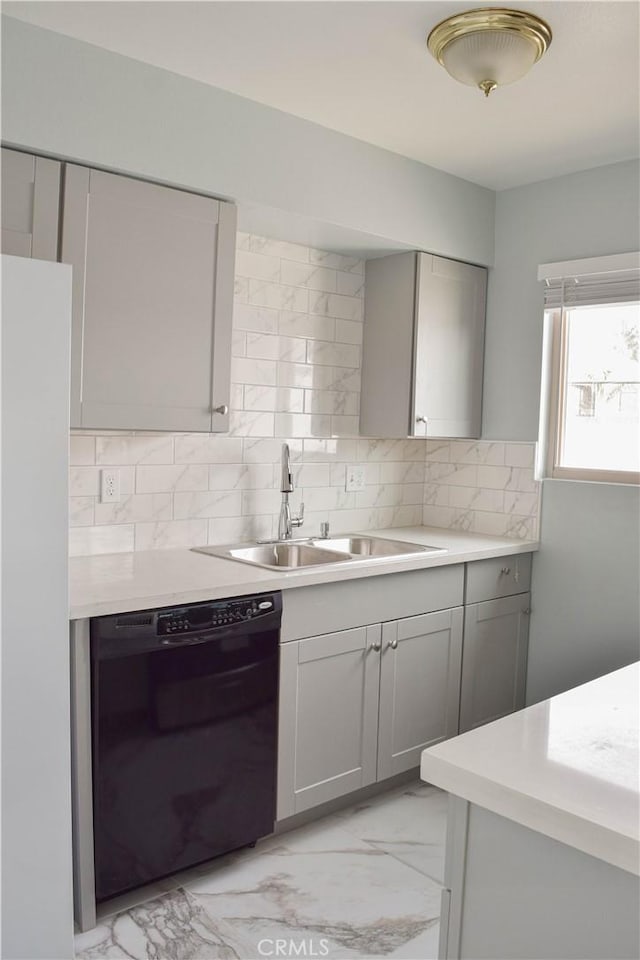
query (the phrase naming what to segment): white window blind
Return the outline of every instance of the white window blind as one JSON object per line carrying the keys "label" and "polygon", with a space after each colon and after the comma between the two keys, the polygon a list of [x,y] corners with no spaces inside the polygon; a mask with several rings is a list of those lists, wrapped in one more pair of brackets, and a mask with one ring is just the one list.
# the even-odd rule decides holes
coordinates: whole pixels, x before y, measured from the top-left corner
{"label": "white window blind", "polygon": [[545,309],[587,305],[640,301],[640,254],[625,254],[615,256],[543,265],[539,268],[538,278],[545,283],[544,297]]}

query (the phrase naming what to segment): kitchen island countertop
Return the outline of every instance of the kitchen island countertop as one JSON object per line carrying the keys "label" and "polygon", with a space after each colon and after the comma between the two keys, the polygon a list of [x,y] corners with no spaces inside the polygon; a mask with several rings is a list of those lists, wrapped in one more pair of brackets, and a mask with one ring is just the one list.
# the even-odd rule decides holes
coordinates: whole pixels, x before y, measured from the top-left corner
{"label": "kitchen island countertop", "polygon": [[638,756],[638,731],[640,664],[636,663],[423,751],[420,777],[460,798],[638,876],[640,872],[640,806]]}

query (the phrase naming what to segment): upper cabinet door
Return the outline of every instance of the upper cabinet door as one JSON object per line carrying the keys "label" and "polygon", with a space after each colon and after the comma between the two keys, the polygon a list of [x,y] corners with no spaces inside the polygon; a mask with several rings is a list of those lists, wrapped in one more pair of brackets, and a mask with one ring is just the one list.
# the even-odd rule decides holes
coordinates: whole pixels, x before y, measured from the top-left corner
{"label": "upper cabinet door", "polygon": [[446,437],[479,438],[481,429],[482,387],[487,270],[483,268],[426,254],[409,252],[368,261],[366,265],[365,310],[360,428],[362,434],[379,437]]}
{"label": "upper cabinet door", "polygon": [[1,250],[3,254],[53,261],[57,261],[60,187],[60,164],[52,160],[3,148],[1,152],[2,196],[1,200],[2,234]]}
{"label": "upper cabinet door", "polygon": [[235,207],[206,197],[68,164],[65,169],[61,260],[73,265],[73,308],[71,422],[74,427],[208,432],[228,429],[231,334],[236,215]]}
{"label": "upper cabinet door", "polygon": [[413,434],[417,436],[479,438],[481,433],[482,391],[487,271],[483,268],[420,253],[417,259],[416,317],[414,348]]}

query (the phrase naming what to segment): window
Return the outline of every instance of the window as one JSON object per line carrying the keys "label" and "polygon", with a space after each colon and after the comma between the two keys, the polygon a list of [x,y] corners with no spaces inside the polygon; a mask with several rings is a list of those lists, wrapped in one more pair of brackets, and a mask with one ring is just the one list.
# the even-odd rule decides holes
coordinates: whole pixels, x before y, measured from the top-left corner
{"label": "window", "polygon": [[555,478],[640,483],[640,271],[636,265],[640,260],[638,254],[541,266],[539,276],[546,281],[545,309],[550,370],[547,404],[547,475]]}

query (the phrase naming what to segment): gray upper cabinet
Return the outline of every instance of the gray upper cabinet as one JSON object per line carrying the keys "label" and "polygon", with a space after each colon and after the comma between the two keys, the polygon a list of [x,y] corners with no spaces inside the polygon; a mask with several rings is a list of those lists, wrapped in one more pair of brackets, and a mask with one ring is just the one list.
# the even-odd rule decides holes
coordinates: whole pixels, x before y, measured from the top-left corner
{"label": "gray upper cabinet", "polygon": [[530,593],[521,594],[469,605],[465,608],[465,618],[460,708],[460,733],[464,732],[506,715],[524,707],[528,645]]}
{"label": "gray upper cabinet", "polygon": [[57,261],[59,214],[60,180],[60,164],[52,160],[4,148],[1,152],[1,175],[2,185],[1,208],[2,230],[1,250],[3,254],[53,261]]}
{"label": "gray upper cabinet", "polygon": [[419,765],[422,749],[457,734],[459,708],[463,610],[459,607],[383,624],[382,641],[377,776],[381,780]]}
{"label": "gray upper cabinet", "polygon": [[361,434],[379,437],[444,437],[479,438],[481,431],[482,388],[487,272],[484,268],[423,253],[410,252],[367,261],[366,265],[365,309],[360,427]]}
{"label": "gray upper cabinet", "polygon": [[228,429],[236,211],[232,204],[166,187],[69,164],[65,168],[62,210],[62,260],[73,265],[73,301],[71,423],[73,427],[181,431],[223,431]]}

